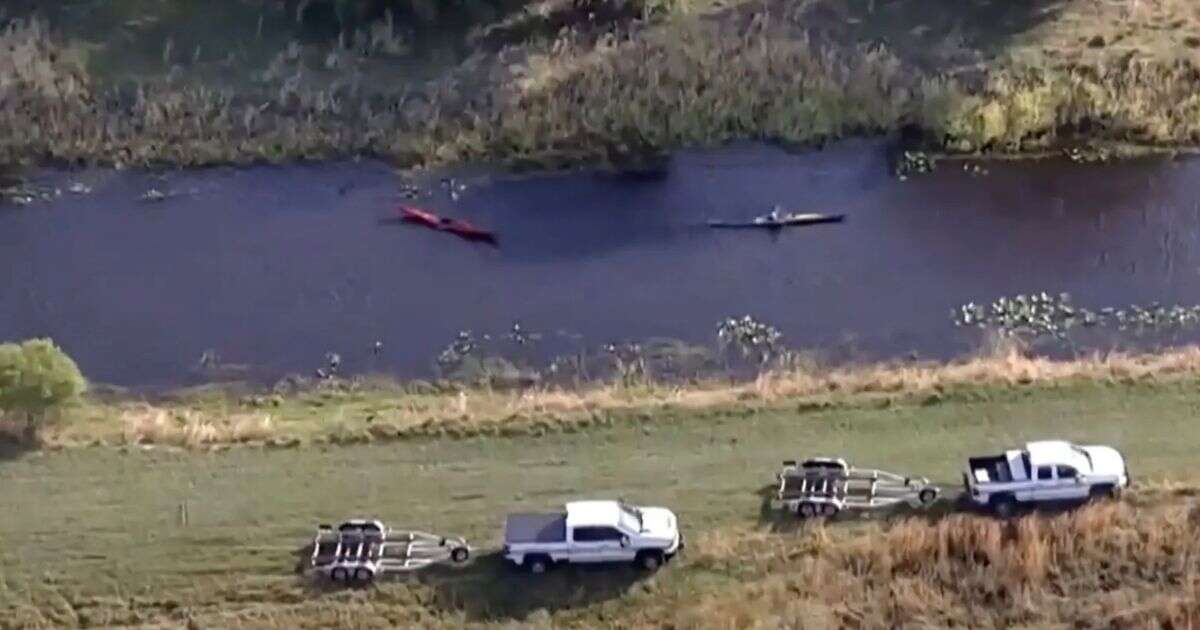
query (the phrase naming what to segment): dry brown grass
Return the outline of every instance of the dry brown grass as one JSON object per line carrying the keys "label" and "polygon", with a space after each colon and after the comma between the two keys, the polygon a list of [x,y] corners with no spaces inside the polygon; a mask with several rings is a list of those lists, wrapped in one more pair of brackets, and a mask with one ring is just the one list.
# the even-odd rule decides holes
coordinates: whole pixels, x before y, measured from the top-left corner
{"label": "dry brown grass", "polygon": [[572,389],[540,388],[521,391],[469,389],[451,393],[413,394],[394,384],[347,382],[335,390],[303,391],[274,399],[267,417],[251,401],[214,397],[151,405],[141,402],[93,403],[71,414],[70,421],[50,429],[45,440],[52,445],[88,444],[98,440],[116,444],[161,443],[192,447],[263,441],[291,445],[298,440],[347,444],[424,437],[445,437],[537,435],[612,425],[619,422],[683,421],[689,417],[735,410],[812,409],[884,404],[934,404],[960,395],[969,398],[992,395],[989,390],[1093,382],[1127,384],[1200,378],[1200,347],[1186,347],[1159,353],[1091,355],[1072,361],[1028,356],[1012,348],[949,363],[881,363],[825,369],[814,367],[766,372],[751,382],[710,381],[687,385],[645,383],[635,386],[603,384]]}
{"label": "dry brown grass", "polygon": [[275,426],[271,416],[267,414],[243,413],[214,418],[193,410],[168,410],[147,405],[139,405],[120,413],[122,428],[122,443],[130,445],[164,445],[188,448],[198,448],[214,445],[265,441],[275,435]]}
{"label": "dry brown grass", "polygon": [[60,48],[50,39],[46,26],[39,22],[11,24],[0,32],[0,41],[6,54],[0,57],[0,100],[5,101],[21,97],[46,99],[47,102],[84,98],[90,97],[85,73],[79,59],[68,51]]}
{"label": "dry brown grass", "polygon": [[919,68],[904,54],[874,45],[810,38],[806,25],[815,8],[833,3],[812,2],[757,12],[731,11],[733,17],[717,20],[672,19],[658,26],[600,38],[564,36],[546,49],[531,48],[513,77],[465,122],[449,118],[426,150],[445,162],[465,160],[559,162],[623,160],[676,147],[716,145],[733,139],[754,138],[805,144],[848,136],[879,133],[910,124],[923,133],[930,146],[956,152],[995,151],[1038,151],[1078,141],[1108,141],[1150,145],[1189,146],[1200,142],[1199,60],[1192,57],[1129,55],[1088,56],[1065,61],[1044,56],[1001,56],[989,59],[983,72],[942,60],[932,68]]}
{"label": "dry brown grass", "polygon": [[384,91],[367,94],[348,84],[336,82],[320,89],[300,86],[292,77],[275,77],[262,89],[239,93],[172,81],[170,77],[147,81],[135,90],[111,88],[95,84],[69,46],[55,38],[42,23],[17,21],[0,33],[0,49],[15,51],[0,60],[0,142],[0,164],[50,160],[118,165],[191,165],[262,160],[309,159],[356,154],[405,154],[405,129],[421,128],[405,122],[405,115],[420,119],[428,113],[421,104],[408,108],[402,97]]}
{"label": "dry brown grass", "polygon": [[[150,80],[133,94],[93,84],[72,52],[36,23],[11,26],[0,38],[15,53],[0,62],[0,146],[0,163],[50,159],[118,164],[189,164],[329,157],[350,154],[382,155],[406,166],[482,161],[547,167],[581,163],[638,161],[682,146],[706,146],[744,138],[806,143],[907,128],[919,131],[932,150],[1038,152],[1061,145],[1095,141],[1178,147],[1200,144],[1200,45],[1200,21],[1178,0],[1059,3],[1025,26],[1000,26],[988,20],[988,9],[964,5],[958,17],[937,18],[916,2],[910,11],[869,13],[862,2],[812,0],[804,2],[731,3],[715,13],[711,2],[598,3],[617,23],[587,21],[549,42],[541,38],[471,59],[442,79],[412,92],[376,81],[368,88],[350,81],[320,86],[298,80],[299,71],[276,72],[262,87],[237,93],[166,80]],[[954,31],[960,21],[986,46]],[[578,18],[589,11],[560,5],[557,10]],[[627,22],[633,14],[655,14],[650,22]]]}
{"label": "dry brown grass", "polygon": [[1194,627],[1200,620],[1200,540],[1194,523],[1200,507],[1175,502],[1170,506],[1139,510],[1127,504],[1102,504],[1060,516],[1033,515],[1009,522],[964,515],[951,516],[932,525],[922,520],[910,520],[815,545],[812,540],[830,537],[823,529],[797,543],[755,535],[731,547],[702,547],[700,562],[712,566],[711,556],[734,563],[753,562],[762,578],[723,592],[706,594],[671,615],[674,627],[900,627],[915,626],[1000,627],[1039,627],[1083,624],[1090,627]]}
{"label": "dry brown grass", "polygon": [[890,53],[877,48],[859,48],[842,51],[813,44],[805,37],[775,37],[772,18],[761,14],[743,25],[732,26],[703,20],[675,20],[661,30],[645,29],[597,38],[565,36],[546,49],[531,49],[487,101],[473,105],[468,120],[450,119],[436,131],[428,148],[442,162],[473,160],[556,163],[624,161],[673,147],[714,145],[739,137],[801,142],[821,141],[858,133],[872,134],[895,126],[911,101],[907,88],[911,80]]}
{"label": "dry brown grass", "polygon": [[1200,347],[1188,347],[1155,354],[1095,354],[1075,361],[1026,356],[1014,349],[951,363],[882,363],[823,370],[778,371],[765,373],[749,384],[712,382],[691,386],[649,386],[635,389],[614,385],[576,390],[533,390],[517,394],[483,391],[433,399],[420,412],[392,418],[401,433],[490,431],[500,427],[520,429],[548,422],[547,429],[596,422],[603,413],[661,409],[700,410],[748,404],[795,404],[815,407],[889,397],[940,395],[957,387],[1039,385],[1077,380],[1132,382],[1148,378],[1172,379],[1200,375]]}

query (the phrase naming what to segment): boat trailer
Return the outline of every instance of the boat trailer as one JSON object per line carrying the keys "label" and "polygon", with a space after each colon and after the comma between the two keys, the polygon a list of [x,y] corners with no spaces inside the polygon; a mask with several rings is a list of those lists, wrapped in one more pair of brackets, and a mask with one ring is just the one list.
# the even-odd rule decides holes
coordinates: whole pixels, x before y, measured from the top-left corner
{"label": "boat trailer", "polygon": [[310,565],[316,575],[327,577],[333,582],[352,583],[369,583],[384,574],[413,572],[435,564],[449,562],[460,565],[470,558],[470,548],[464,539],[447,537],[414,530],[393,530],[377,520],[354,519],[343,522],[335,528],[326,524],[319,525],[314,541]]}
{"label": "boat trailer", "polygon": [[909,477],[881,470],[853,467],[842,458],[813,458],[799,462],[792,460],[784,461],[782,469],[777,475],[778,486],[772,506],[791,512],[802,518],[831,517],[843,511],[865,511],[891,507],[904,503],[919,508],[927,508],[935,502],[940,493],[939,488],[929,483],[929,479]]}

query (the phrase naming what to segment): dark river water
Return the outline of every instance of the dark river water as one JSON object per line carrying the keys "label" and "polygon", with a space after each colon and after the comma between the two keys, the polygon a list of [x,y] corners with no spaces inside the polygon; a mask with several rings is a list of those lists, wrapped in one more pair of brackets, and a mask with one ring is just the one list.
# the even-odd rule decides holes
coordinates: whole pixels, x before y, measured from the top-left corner
{"label": "dark river water", "polygon": [[[341,354],[346,371],[385,370],[404,376],[429,375],[438,352],[462,329],[502,334],[515,321],[547,336],[535,354],[618,340],[668,337],[713,345],[718,320],[745,312],[779,327],[788,345],[846,358],[958,355],[976,347],[978,336],[952,327],[949,310],[961,302],[1031,291],[1069,292],[1078,305],[1200,302],[1200,162],[1159,159],[1095,167],[1050,161],[989,164],[990,175],[974,176],[953,165],[904,183],[890,177],[880,144],[850,143],[820,152],[794,154],[759,146],[678,155],[664,178],[632,179],[603,173],[472,181],[456,202],[434,184],[434,196],[414,202],[497,230],[498,248],[415,227],[381,222],[398,204],[396,174],[373,162],[153,173],[123,172],[44,173],[41,179],[65,190],[57,200],[25,206],[0,204],[0,339],[50,335],[69,351],[93,380],[131,386],[168,386],[192,381],[199,356],[208,350],[266,380],[291,371],[311,372],[330,350]],[[845,224],[796,228],[779,234],[709,230],[706,218],[748,218],[776,203],[798,210],[847,213]],[[157,204],[137,200],[149,188],[182,193]],[[92,186],[90,195],[65,192],[74,181]]]}

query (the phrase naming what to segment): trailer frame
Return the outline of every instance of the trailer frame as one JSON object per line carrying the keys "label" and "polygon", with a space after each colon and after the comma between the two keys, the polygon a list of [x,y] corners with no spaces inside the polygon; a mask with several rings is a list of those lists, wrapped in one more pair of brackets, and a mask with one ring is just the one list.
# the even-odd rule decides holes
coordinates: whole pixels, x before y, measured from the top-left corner
{"label": "trailer frame", "polygon": [[312,544],[312,552],[309,564],[315,575],[325,577],[334,582],[351,583],[369,583],[386,574],[409,573],[440,563],[464,564],[471,556],[471,548],[463,538],[442,536],[417,530],[393,530],[377,520],[352,519],[343,522],[336,528],[326,524],[319,525]]}
{"label": "trailer frame", "polygon": [[844,511],[862,512],[908,504],[917,508],[926,508],[936,501],[942,490],[923,477],[911,477],[879,469],[854,467],[841,458],[818,457],[804,460],[786,460],[776,477],[777,487],[772,503],[772,507],[794,513],[801,518],[832,517]]}

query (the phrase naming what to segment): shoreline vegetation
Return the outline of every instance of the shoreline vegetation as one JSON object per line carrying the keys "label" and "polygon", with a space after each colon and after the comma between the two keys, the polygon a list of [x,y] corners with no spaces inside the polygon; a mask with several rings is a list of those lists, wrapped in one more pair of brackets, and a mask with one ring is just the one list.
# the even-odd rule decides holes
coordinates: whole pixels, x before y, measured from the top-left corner
{"label": "shoreline vegetation", "polygon": [[[0,64],[0,164],[58,163],[156,167],[374,156],[405,168],[485,163],[542,170],[585,165],[625,166],[653,161],[672,150],[750,139],[811,146],[850,136],[895,134],[906,147],[944,154],[972,155],[1037,153],[1080,144],[1187,150],[1200,141],[1200,25],[1184,0],[1094,2],[970,3],[935,12],[913,0],[832,0],[731,2],[618,0],[578,3],[544,0],[473,32],[474,53],[436,78],[419,84],[360,73],[353,61],[364,49],[383,56],[393,49],[394,31],[374,29],[363,47],[334,46],[324,55],[290,43],[253,84],[232,88],[190,79],[186,65],[169,45],[163,51],[164,73],[113,84],[89,71],[87,50],[58,35],[44,20],[10,20],[0,39],[7,53]],[[315,54],[337,80],[315,83],[303,59]]]}
{"label": "shoreline vegetation", "polygon": [[[661,384],[651,380],[513,389],[419,382],[401,384],[389,378],[369,376],[311,382],[259,391],[226,387],[202,387],[152,399],[124,394],[92,394],[66,410],[40,434],[38,446],[52,450],[93,446],[222,450],[235,446],[287,448],[433,439],[536,437],[631,425],[651,430],[657,425],[770,413],[808,414],[843,410],[914,408],[1041,395],[1088,397],[1088,392],[1111,388],[1167,387],[1200,382],[1200,345],[1152,353],[1092,355],[1066,361],[1027,355],[1011,347],[948,363],[891,362],[831,368],[807,367],[767,370],[749,382],[707,379],[689,384]],[[20,426],[15,417],[0,422],[13,445],[19,444]]]}

